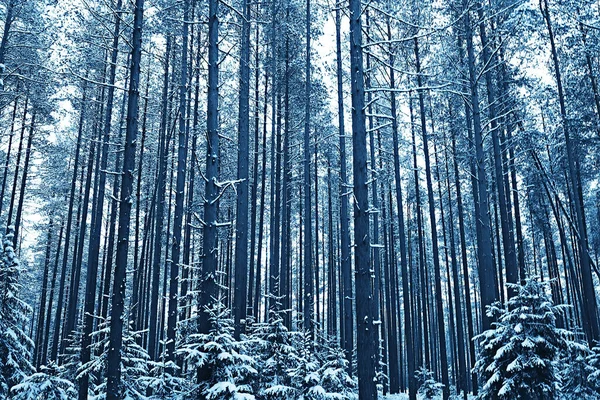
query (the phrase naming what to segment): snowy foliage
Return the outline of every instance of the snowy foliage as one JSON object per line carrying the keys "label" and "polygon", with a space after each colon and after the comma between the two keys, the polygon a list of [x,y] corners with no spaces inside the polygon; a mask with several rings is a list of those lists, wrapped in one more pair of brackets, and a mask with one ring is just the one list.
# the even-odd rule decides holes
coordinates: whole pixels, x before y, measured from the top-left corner
{"label": "snowy foliage", "polygon": [[291,356],[296,358],[294,367],[289,369],[289,374],[291,378],[292,385],[295,389],[297,394],[296,398],[300,400],[323,400],[327,399],[325,390],[320,383],[320,364],[317,356],[317,352],[313,350],[314,344],[309,332],[302,332],[300,343],[298,343],[296,352],[291,353]]}
{"label": "snowy foliage", "polygon": [[[124,399],[132,400],[145,399],[145,395],[146,389],[144,385],[149,374],[148,369],[149,356],[145,349],[140,346],[137,342],[140,333],[127,330],[123,332],[123,340],[121,354],[121,375],[122,395]],[[92,333],[92,355],[92,360],[79,368],[77,379],[85,372],[90,376],[90,398],[97,400],[101,400],[105,398],[106,392],[106,371],[108,363],[108,354],[110,321],[109,320],[99,326],[99,329]],[[95,357],[94,354],[100,354]]]}
{"label": "snowy foliage", "polygon": [[474,370],[483,378],[483,387],[480,394],[480,399],[556,399],[560,390],[560,378],[558,369],[556,364],[561,353],[567,351],[572,333],[556,327],[556,318],[561,308],[554,305],[546,292],[547,285],[534,279],[528,279],[523,286],[515,285],[517,295],[508,300],[507,307],[493,306],[488,309],[488,313],[498,317],[493,328],[476,337],[481,341],[481,350]]}
{"label": "snowy foliage", "polygon": [[440,383],[435,380],[433,372],[424,367],[422,367],[414,373],[420,385],[418,392],[419,396],[424,399],[433,399],[438,397],[442,392],[444,385]]}
{"label": "snowy foliage", "polygon": [[293,338],[297,333],[291,332],[286,328],[281,317],[280,313],[274,310],[270,310],[270,317],[268,323],[256,325],[254,335],[257,340],[259,352],[263,355],[261,360],[260,389],[259,393],[261,398],[268,399],[293,399],[296,395],[296,389],[293,384],[289,371],[297,367],[297,360],[299,359]]}
{"label": "snowy foliage", "polygon": [[598,393],[600,393],[600,347],[598,346],[592,348],[586,360],[591,369],[590,368],[591,373],[587,376],[588,384]]}
{"label": "snowy foliage", "polygon": [[179,367],[173,362],[167,360],[165,352],[163,352],[159,361],[149,361],[150,372],[148,376],[140,379],[144,387],[147,387],[148,393],[152,393],[148,397],[149,400],[172,400],[181,398],[181,394],[188,391],[188,381],[185,379],[173,374],[173,372],[179,372]]}
{"label": "snowy foliage", "polygon": [[210,379],[197,385],[189,394],[194,398],[200,396],[210,400],[255,400],[251,384],[258,374],[254,366],[254,359],[247,355],[247,344],[244,340],[236,341],[233,336],[233,322],[230,316],[230,311],[226,309],[221,301],[217,301],[208,311],[210,316],[211,328],[209,334],[194,334],[189,336],[187,343],[180,347],[178,353],[184,356],[193,374],[197,368],[204,368],[210,371]]}
{"label": "snowy foliage", "polygon": [[561,393],[563,399],[583,399],[596,400],[600,399],[600,387],[594,381],[593,376],[598,373],[598,369],[591,364],[590,360],[593,355],[586,344],[571,342],[569,352],[565,354],[563,361],[562,359],[563,366],[561,369],[561,378],[562,382]]}
{"label": "snowy foliage", "polygon": [[347,371],[348,367],[348,362],[345,357],[342,349],[340,348],[336,337],[335,341],[331,341],[327,347],[325,356],[319,373],[320,377],[320,384],[325,391],[325,398],[333,400],[353,400],[358,398],[357,393],[358,384],[356,380],[349,375]]}
{"label": "snowy foliage", "polygon": [[0,398],[7,398],[10,389],[21,382],[25,377],[33,373],[34,369],[30,361],[33,343],[24,330],[28,320],[27,315],[31,310],[29,306],[19,298],[20,291],[19,278],[21,271],[20,263],[15,254],[13,244],[13,230],[11,226],[5,237],[0,236]]}
{"label": "snowy foliage", "polygon": [[11,399],[16,400],[72,400],[77,398],[77,390],[72,382],[59,376],[59,368],[53,363],[48,366],[42,368],[41,372],[35,373],[25,378],[22,382],[11,389]]}

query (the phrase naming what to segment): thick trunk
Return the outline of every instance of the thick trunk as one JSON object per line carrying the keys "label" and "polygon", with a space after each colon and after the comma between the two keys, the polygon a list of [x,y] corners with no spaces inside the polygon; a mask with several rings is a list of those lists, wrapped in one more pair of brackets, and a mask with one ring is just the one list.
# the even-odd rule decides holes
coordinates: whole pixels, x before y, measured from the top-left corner
{"label": "thick trunk", "polygon": [[466,35],[467,55],[472,113],[475,154],[476,186],[478,205],[476,215],[477,246],[481,304],[482,327],[484,331],[491,328],[491,318],[487,316],[486,308],[499,298],[498,288],[495,282],[495,269],[492,256],[492,246],[490,218],[488,213],[487,180],[485,169],[485,158],[483,143],[477,76],[475,69],[475,53],[469,7],[466,1],[463,1],[464,19],[464,26]]}
{"label": "thick trunk", "polygon": [[[219,67],[218,63],[219,55],[218,41],[219,33],[219,22],[217,18],[218,6],[218,0],[209,0],[208,27],[208,82],[207,105],[207,134],[206,179],[204,213],[203,258],[203,268],[201,280],[200,307],[209,307],[213,304],[213,300],[217,293],[216,280],[215,282],[218,257],[218,232],[217,224],[219,195],[220,193],[217,180],[219,175],[219,128],[218,117],[219,95],[218,85],[219,79]],[[209,314],[205,311],[199,311],[199,325],[201,333],[208,333],[212,325],[209,319]],[[203,367],[198,370],[198,382],[206,382],[212,373],[209,367]]]}
{"label": "thick trunk", "polygon": [[[374,314],[376,301],[374,284],[371,274],[371,247],[369,231],[368,195],[367,176],[367,154],[365,112],[365,96],[363,74],[362,22],[361,21],[362,9],[360,0],[349,0],[350,22],[351,83],[352,107],[353,156],[354,188],[354,220],[356,288],[357,359],[358,367],[359,396],[360,400],[375,400],[377,396],[376,366],[378,343],[377,331],[374,326],[375,320]],[[306,280],[310,279],[308,274]]]}

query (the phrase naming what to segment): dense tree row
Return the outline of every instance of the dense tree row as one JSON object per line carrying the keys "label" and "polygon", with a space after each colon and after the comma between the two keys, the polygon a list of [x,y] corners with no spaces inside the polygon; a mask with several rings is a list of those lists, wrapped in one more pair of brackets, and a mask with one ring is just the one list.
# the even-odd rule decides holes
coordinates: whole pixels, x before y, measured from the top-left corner
{"label": "dense tree row", "polygon": [[410,400],[435,394],[515,399],[596,396],[600,385],[600,322],[598,313],[600,237],[600,95],[598,87],[599,2],[592,0],[465,0],[285,1],[150,0],[90,2],[82,0],[32,1],[3,0],[0,5],[3,27],[0,43],[0,117],[4,129],[0,141],[0,223],[7,228],[0,249],[0,396],[19,398],[247,398],[376,399],[379,394],[408,392]]}

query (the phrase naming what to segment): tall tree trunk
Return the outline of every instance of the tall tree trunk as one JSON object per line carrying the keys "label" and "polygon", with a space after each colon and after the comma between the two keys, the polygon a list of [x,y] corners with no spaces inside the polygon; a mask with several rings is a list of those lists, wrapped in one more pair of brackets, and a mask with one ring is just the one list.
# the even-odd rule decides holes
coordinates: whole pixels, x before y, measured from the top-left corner
{"label": "tall tree trunk", "polygon": [[134,14],[130,74],[130,81],[128,95],[126,136],[123,157],[122,182],[121,186],[119,216],[119,225],[117,243],[117,252],[115,263],[113,292],[111,302],[110,329],[107,372],[107,389],[106,396],[107,400],[116,400],[122,398],[121,365],[121,354],[123,330],[123,316],[125,296],[126,270],[128,262],[128,255],[132,198],[136,151],[136,144],[138,129],[138,111],[140,70],[142,47],[142,33],[144,0],[136,0]]}
{"label": "tall tree trunk", "polygon": [[587,230],[585,222],[585,214],[579,167],[576,158],[575,150],[570,130],[566,108],[566,101],[562,83],[560,67],[549,7],[548,0],[540,0],[540,7],[547,27],[551,48],[552,59],[557,86],[562,126],[566,144],[566,153],[569,181],[573,195],[572,205],[574,209],[578,234],[577,244],[579,249],[583,289],[583,299],[582,310],[584,315],[583,328],[590,346],[596,341],[600,339],[600,330],[596,297],[591,269],[591,260],[588,249]]}
{"label": "tall tree trunk", "polygon": [[463,0],[464,24],[467,47],[467,62],[469,74],[474,139],[476,172],[476,184],[479,210],[476,214],[477,249],[479,265],[479,275],[481,302],[482,327],[484,331],[491,328],[491,318],[487,316],[486,308],[499,298],[498,288],[495,282],[495,269],[492,257],[491,225],[488,212],[487,181],[485,170],[485,156],[483,148],[483,140],[481,124],[481,116],[479,100],[477,75],[475,69],[475,56],[471,20],[467,1]]}
{"label": "tall tree trunk", "polygon": [[[162,244],[164,220],[166,181],[167,157],[167,128],[169,73],[169,64],[171,48],[171,35],[167,36],[165,59],[164,74],[161,105],[161,121],[159,137],[158,174],[156,183],[158,196],[156,208],[155,221],[154,248],[153,253],[152,266],[150,302],[150,316],[158,316],[160,269],[162,258]],[[149,321],[149,329],[148,352],[152,360],[156,360],[158,355],[158,347],[157,342],[158,318],[151,317]]]}
{"label": "tall tree trunk", "polygon": [[[80,359],[83,366],[90,361],[91,351],[90,347],[92,340],[92,334],[94,322],[94,314],[96,290],[98,273],[98,264],[88,262],[84,305],[83,334],[81,344],[81,350]],[[89,145],[88,163],[86,180],[84,198],[84,206],[86,209],[89,202],[90,193],[96,146],[96,141],[92,140]],[[87,374],[82,374],[79,379],[79,400],[87,400],[89,384],[89,379]],[[80,234],[80,252],[83,253],[83,237],[85,234],[85,218],[83,218]],[[76,268],[81,269],[81,257]],[[74,329],[74,325],[70,328]],[[76,289],[78,289],[78,283]],[[75,301],[75,307],[77,306]]]}
{"label": "tall tree trunk", "polygon": [[52,244],[52,238],[54,227],[53,217],[51,215],[48,223],[44,261],[44,267],[42,279],[42,290],[39,303],[39,309],[35,339],[35,345],[33,357],[34,367],[38,368],[42,365],[41,354],[43,342],[44,330],[44,326],[46,318],[46,306],[48,287],[48,279],[51,256]]}
{"label": "tall tree trunk", "polygon": [[435,207],[428,141],[428,137],[425,112],[423,86],[418,41],[417,37],[414,40],[414,49],[416,65],[420,118],[426,174],[427,189],[429,208],[429,216],[431,227],[432,253],[434,268],[435,292],[435,308],[437,315],[437,321],[439,348],[440,364],[443,388],[443,398],[448,400],[450,392],[449,387],[448,365],[446,347],[446,339],[444,321],[444,313],[441,290],[441,268],[439,258],[439,253]]}
{"label": "tall tree trunk", "polygon": [[25,135],[26,127],[27,127],[26,123],[28,108],[28,97],[26,97],[25,103],[23,111],[23,116],[21,126],[21,130],[16,161],[11,194],[8,213],[7,222],[7,226],[11,225],[15,207],[15,202],[17,191],[17,187],[19,172],[23,150],[23,143]]}
{"label": "tall tree trunk", "polygon": [[[367,172],[367,149],[366,140],[364,75],[363,60],[362,35],[362,6],[360,0],[349,0],[350,22],[351,83],[352,105],[354,195],[355,199],[354,208],[355,268],[357,343],[357,351],[359,394],[360,400],[373,400],[377,399],[376,364],[378,344],[377,331],[374,327],[375,319],[375,290],[371,275],[371,248],[369,233],[369,226]],[[305,278],[309,280],[310,274]]]}
{"label": "tall tree trunk", "polygon": [[[260,76],[260,57],[259,52],[260,24],[256,23],[255,32],[255,60],[254,71],[255,75],[254,94],[254,102],[255,106],[254,115],[254,138],[252,178],[251,192],[250,229],[250,247],[249,270],[247,302],[250,315],[257,321],[258,311],[254,304],[255,295],[254,291],[255,275],[258,276],[261,266],[257,264],[255,259],[256,253],[257,226],[258,186],[260,127],[260,90],[259,86]],[[260,9],[260,5],[256,4],[256,12],[258,16]]]}
{"label": "tall tree trunk", "polygon": [[[290,277],[291,219],[291,209],[290,205],[291,193],[290,177],[291,171],[289,163],[290,154],[289,141],[291,133],[290,122],[290,64],[289,55],[290,35],[286,31],[285,46],[285,63],[284,82],[285,80],[284,98],[285,116],[284,114],[285,126],[283,144],[283,185],[282,202],[283,212],[281,238],[281,247],[280,292],[283,314],[284,325],[290,330],[292,329],[291,316],[291,297],[289,281]],[[289,21],[290,7],[289,0],[286,4],[286,21]]]}
{"label": "tall tree trunk", "polygon": [[18,104],[18,98],[16,98],[14,103],[11,120],[11,126],[9,136],[9,138],[4,166],[2,181],[2,187],[0,191],[0,214],[2,213],[4,202],[4,198],[7,178],[10,161],[12,145],[14,136],[14,132],[16,116]]}
{"label": "tall tree trunk", "polygon": [[[218,255],[218,231],[217,224],[219,195],[220,193],[217,180],[219,175],[219,126],[218,117],[219,95],[218,85],[219,79],[219,50],[218,45],[219,31],[219,22],[217,17],[218,9],[218,0],[209,0],[208,29],[208,82],[207,105],[207,151],[205,176],[206,180],[204,210],[203,259],[203,269],[200,281],[202,289],[200,296],[199,326],[201,333],[209,333],[211,326],[209,315],[202,307],[209,307],[217,293],[216,278]],[[209,367],[205,366],[198,369],[198,382],[206,382],[210,377],[212,372]]]}
{"label": "tall tree trunk", "polygon": [[249,107],[250,77],[250,6],[247,0],[243,0],[242,6],[243,10],[242,25],[242,41],[240,59],[240,76],[238,134],[238,166],[237,177],[239,181],[237,189],[236,233],[235,254],[235,284],[233,309],[235,330],[235,336],[238,340],[245,329],[247,290],[248,252],[248,190],[249,168],[249,133],[250,111]]}
{"label": "tall tree trunk", "polygon": [[172,233],[171,266],[170,270],[168,316],[167,321],[167,360],[174,361],[175,357],[176,328],[178,312],[178,293],[182,234],[184,210],[184,205],[188,140],[186,121],[186,112],[188,97],[188,50],[189,14],[190,4],[189,0],[185,0],[183,4],[184,10],[183,15],[182,50],[179,95],[179,122],[177,161],[177,173],[175,193],[175,206]]}
{"label": "tall tree trunk", "polygon": [[[115,17],[112,46],[110,56],[110,61],[107,61],[109,68],[107,86],[105,113],[104,119],[102,145],[97,186],[98,190],[94,192],[95,211],[92,216],[93,224],[91,228],[88,252],[88,271],[98,270],[100,259],[100,250],[106,186],[106,172],[108,164],[109,143],[111,136],[112,118],[114,99],[116,72],[118,56],[119,38],[121,34],[121,20],[122,0],[117,0],[115,7]],[[65,238],[65,246],[68,250],[68,243],[70,232],[69,224],[67,224],[67,230]],[[80,389],[80,396],[84,396],[83,395]],[[61,304],[60,298],[58,303]]]}
{"label": "tall tree trunk", "polygon": [[[406,353],[409,395],[409,400],[416,400],[417,383],[415,376],[415,366],[412,319],[411,316],[411,290],[409,286],[408,261],[406,247],[406,242],[405,223],[403,197],[401,185],[399,150],[398,128],[396,95],[394,91],[396,85],[394,63],[395,65],[395,53],[390,47],[390,57],[389,61],[390,67],[390,86],[392,90],[390,94],[391,108],[394,170],[395,190],[398,213],[398,227],[402,281],[404,329]],[[388,18],[387,23],[387,28],[388,40],[391,40],[392,36],[390,22]],[[391,392],[396,393],[396,387],[395,380],[391,380]],[[389,240],[393,241],[392,236]]]}
{"label": "tall tree trunk", "polygon": [[340,156],[340,183],[339,187],[340,195],[340,220],[341,252],[340,269],[342,285],[341,290],[343,294],[343,300],[340,305],[340,317],[342,320],[340,327],[342,331],[342,344],[348,363],[348,372],[352,374],[352,365],[354,345],[354,340],[352,274],[352,268],[350,250],[349,215],[348,207],[349,185],[347,174],[346,145],[344,111],[343,74],[341,44],[341,12],[338,6],[335,11],[336,25],[336,49],[337,77],[338,115]]}
{"label": "tall tree trunk", "polygon": [[[510,209],[507,205],[507,194],[505,190],[504,179],[504,170],[502,160],[501,147],[499,137],[499,129],[497,121],[496,102],[497,98],[495,85],[492,78],[492,70],[490,66],[497,59],[491,55],[487,35],[482,3],[477,3],[477,9],[479,20],[479,28],[482,51],[482,63],[487,67],[484,74],[485,78],[487,91],[490,131],[493,147],[494,169],[495,179],[498,198],[498,205],[500,213],[500,220],[502,231],[502,240],[507,282],[511,284],[517,284],[519,280],[512,221],[510,213]],[[509,298],[516,295],[516,288],[509,286],[508,291]],[[498,265],[501,265],[501,259],[498,259]]]}
{"label": "tall tree trunk", "polygon": [[22,215],[24,202],[27,179],[28,174],[29,170],[29,165],[31,157],[32,143],[35,129],[35,125],[36,111],[34,110],[30,124],[29,133],[27,143],[22,178],[21,176],[21,181],[19,198],[15,220],[14,227],[14,234],[13,243],[15,247],[19,236],[19,231],[22,221]]}
{"label": "tall tree trunk", "polygon": [[[310,104],[311,86],[311,33],[310,29],[311,25],[311,11],[310,13],[311,0],[306,0],[306,43],[305,66],[305,102],[304,125],[303,148],[303,155],[304,159],[303,163],[304,209],[304,252],[303,269],[304,275],[303,320],[304,318],[303,326],[306,331],[310,332],[311,338],[313,338],[313,325],[314,297],[313,288],[312,231],[312,220],[310,172],[310,135],[311,123],[310,116],[311,108]],[[362,80],[362,73],[359,78]]]}

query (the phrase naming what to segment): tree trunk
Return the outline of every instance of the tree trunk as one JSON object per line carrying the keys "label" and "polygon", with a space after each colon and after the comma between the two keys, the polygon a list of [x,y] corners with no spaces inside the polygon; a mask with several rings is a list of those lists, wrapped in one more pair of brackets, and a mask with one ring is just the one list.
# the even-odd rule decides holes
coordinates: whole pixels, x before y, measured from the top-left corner
{"label": "tree trunk", "polygon": [[[158,188],[156,196],[158,196],[156,209],[155,220],[154,248],[153,252],[150,303],[150,316],[158,316],[160,269],[162,258],[162,245],[164,218],[166,183],[167,155],[167,121],[168,107],[169,65],[171,46],[171,35],[167,36],[165,59],[164,74],[161,105],[161,122],[159,136],[158,173],[156,185]],[[152,360],[157,360],[158,352],[157,339],[158,335],[157,330],[158,318],[150,317],[149,322],[148,351],[149,355]]]}
{"label": "tree trunk", "polygon": [[[208,29],[208,82],[207,105],[207,151],[205,176],[206,180],[204,211],[203,260],[203,269],[200,281],[202,289],[200,296],[200,307],[210,307],[213,303],[213,298],[217,295],[216,278],[218,255],[218,231],[217,224],[219,195],[220,193],[217,180],[219,175],[219,122],[218,117],[219,95],[218,85],[219,79],[219,67],[218,63],[219,55],[218,41],[219,35],[219,22],[217,18],[218,8],[218,0],[209,0]],[[211,324],[208,313],[201,308],[198,325],[201,333],[208,333],[211,328]],[[206,366],[198,369],[198,382],[204,382],[208,380],[213,372]]]}
{"label": "tree trunk", "polygon": [[352,270],[350,250],[349,215],[348,207],[349,185],[347,174],[346,145],[346,140],[344,113],[343,76],[341,45],[341,12],[339,8],[336,8],[336,45],[338,116],[340,156],[340,216],[341,256],[340,265],[342,286],[343,300],[340,305],[340,318],[343,319],[340,324],[342,332],[342,343],[348,363],[348,372],[352,375],[352,366],[354,342]]}
{"label": "tree trunk", "polygon": [[545,21],[549,37],[553,64],[558,93],[562,126],[566,144],[566,153],[569,181],[574,198],[572,202],[575,213],[578,235],[578,247],[580,259],[583,289],[583,299],[582,310],[584,315],[583,328],[590,346],[600,338],[600,329],[598,317],[598,310],[591,269],[591,260],[588,250],[587,229],[585,223],[585,214],[579,168],[576,158],[575,150],[571,135],[566,108],[566,103],[557,51],[551,18],[547,0],[540,0],[540,7]]}
{"label": "tree trunk", "polygon": [[179,122],[177,161],[177,173],[175,193],[175,206],[172,233],[171,266],[170,270],[168,316],[167,321],[167,361],[175,361],[176,328],[178,312],[178,294],[182,232],[183,225],[186,170],[188,143],[188,137],[186,123],[186,112],[188,97],[188,52],[189,12],[190,4],[189,0],[185,0],[183,4],[184,10],[183,15],[182,48],[179,95]]}
{"label": "tree trunk", "polygon": [[128,254],[130,227],[130,217],[132,205],[133,174],[135,169],[136,144],[138,129],[138,116],[140,65],[142,49],[142,33],[144,0],[136,0],[134,14],[130,74],[130,79],[127,112],[127,122],[123,163],[119,215],[119,225],[117,243],[117,252],[115,263],[113,292],[111,302],[110,331],[107,372],[107,400],[116,400],[122,398],[121,367],[121,354],[123,330],[123,313],[124,309],[126,270],[128,262]]}
{"label": "tree trunk", "polygon": [[[351,83],[352,105],[354,195],[355,199],[354,208],[354,226],[355,248],[357,348],[359,395],[360,400],[373,400],[377,399],[376,364],[378,344],[377,331],[374,327],[375,297],[375,290],[371,275],[371,269],[369,227],[367,172],[367,147],[366,143],[365,102],[362,37],[362,8],[360,0],[349,0],[350,22]],[[306,280],[310,280],[310,275],[307,275]]]}

